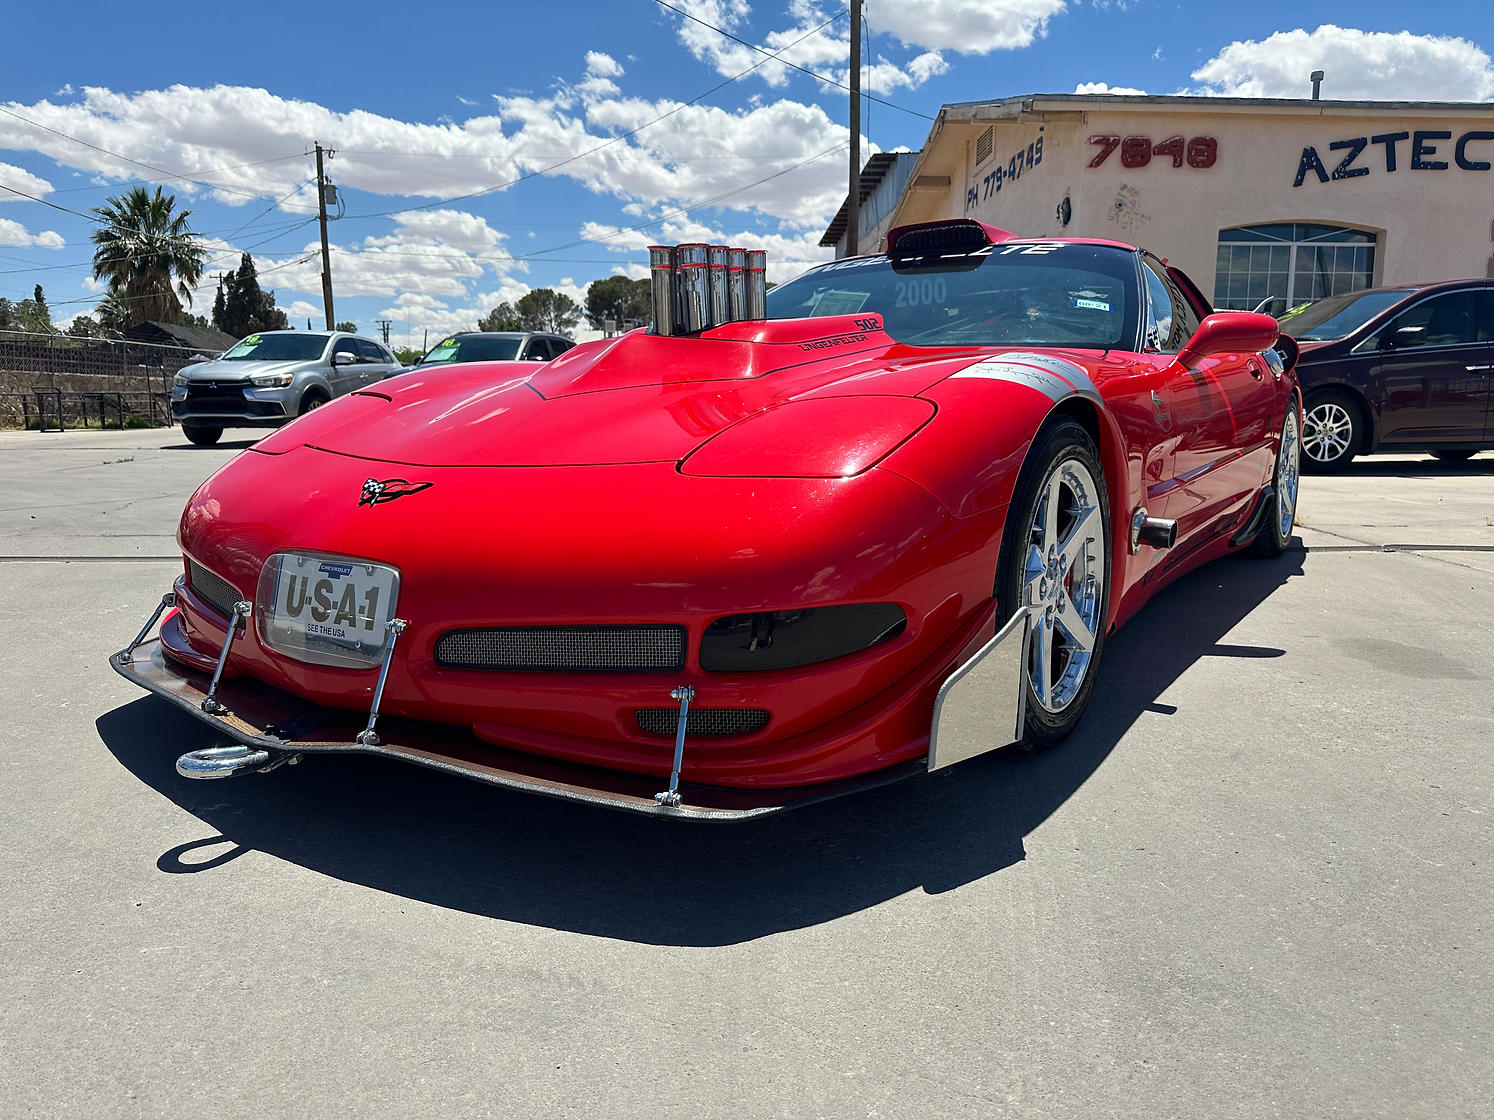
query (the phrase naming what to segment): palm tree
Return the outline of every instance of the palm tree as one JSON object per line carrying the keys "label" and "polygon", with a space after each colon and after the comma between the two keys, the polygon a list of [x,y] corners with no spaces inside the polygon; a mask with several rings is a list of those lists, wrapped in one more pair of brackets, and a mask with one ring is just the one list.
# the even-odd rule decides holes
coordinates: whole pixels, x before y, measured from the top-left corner
{"label": "palm tree", "polygon": [[176,200],[157,187],[153,196],[139,185],[122,196],[109,198],[103,206],[92,209],[102,225],[90,235],[95,248],[93,270],[95,279],[108,279],[110,292],[126,304],[131,326],[146,321],[177,322],[183,308],[172,288],[173,275],[177,281],[175,290],[190,306],[192,289],[201,280],[206,252],[186,223],[191,211],[174,212]]}

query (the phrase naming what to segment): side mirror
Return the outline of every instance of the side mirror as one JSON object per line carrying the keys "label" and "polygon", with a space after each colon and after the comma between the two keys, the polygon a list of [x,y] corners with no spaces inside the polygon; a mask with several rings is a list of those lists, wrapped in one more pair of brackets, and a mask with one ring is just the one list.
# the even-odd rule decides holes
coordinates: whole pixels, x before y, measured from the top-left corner
{"label": "side mirror", "polygon": [[1182,349],[1178,352],[1177,361],[1186,368],[1192,369],[1204,358],[1220,353],[1237,352],[1257,353],[1271,347],[1280,335],[1280,327],[1275,317],[1252,312],[1217,312],[1206,317]]}
{"label": "side mirror", "polygon": [[337,366],[355,364],[358,360],[355,354],[341,352],[333,355],[332,360],[332,365]]}

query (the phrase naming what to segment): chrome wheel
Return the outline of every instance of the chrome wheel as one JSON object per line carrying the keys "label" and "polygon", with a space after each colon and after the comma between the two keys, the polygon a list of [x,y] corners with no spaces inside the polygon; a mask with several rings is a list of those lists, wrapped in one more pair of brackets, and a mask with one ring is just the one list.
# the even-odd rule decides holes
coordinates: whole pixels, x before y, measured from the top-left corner
{"label": "chrome wheel", "polygon": [[1027,670],[1033,695],[1045,711],[1058,714],[1070,705],[1083,687],[1103,624],[1104,585],[1108,544],[1104,533],[1099,486],[1086,465],[1070,457],[1059,462],[1045,480],[1029,532],[1022,580],[1022,604],[1032,611],[1027,654]]}
{"label": "chrome wheel", "polygon": [[1279,531],[1282,537],[1289,537],[1294,523],[1299,480],[1301,442],[1298,437],[1298,421],[1295,406],[1288,410],[1282,433],[1277,457],[1276,478],[1276,506]]}
{"label": "chrome wheel", "polygon": [[1319,463],[1328,464],[1336,462],[1351,452],[1351,443],[1354,432],[1354,420],[1346,409],[1334,399],[1314,403],[1305,413],[1302,437],[1302,448],[1311,459]]}

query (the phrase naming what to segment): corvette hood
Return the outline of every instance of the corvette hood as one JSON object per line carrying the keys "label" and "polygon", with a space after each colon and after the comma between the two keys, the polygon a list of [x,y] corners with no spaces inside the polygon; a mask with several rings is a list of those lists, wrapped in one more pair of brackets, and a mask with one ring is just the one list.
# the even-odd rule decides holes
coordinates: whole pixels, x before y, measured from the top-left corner
{"label": "corvette hood", "polygon": [[945,375],[925,358],[898,358],[878,319],[846,318],[736,323],[695,338],[662,338],[639,331],[608,342],[583,344],[543,368],[524,362],[475,363],[436,371],[412,371],[327,408],[308,426],[291,425],[262,443],[259,449],[273,453],[304,444],[324,451],[410,466],[562,466],[677,461],[724,428],[775,405],[811,395],[907,396]]}

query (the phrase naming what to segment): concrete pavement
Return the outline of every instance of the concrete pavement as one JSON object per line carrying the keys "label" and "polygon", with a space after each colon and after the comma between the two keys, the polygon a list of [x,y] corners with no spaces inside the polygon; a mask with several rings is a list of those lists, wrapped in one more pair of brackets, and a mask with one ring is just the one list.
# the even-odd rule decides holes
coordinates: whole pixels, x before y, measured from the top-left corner
{"label": "concrete pavement", "polygon": [[314,758],[297,767],[215,784],[176,778],[173,758],[206,741],[196,722],[131,689],[105,666],[179,570],[171,534],[187,493],[243,444],[194,449],[175,432],[0,434],[0,674],[13,701],[0,750],[0,1094],[6,1116],[868,1117],[1459,1117],[1485,1114],[1491,1080],[1490,789],[1494,691],[1494,455],[1454,468],[1415,457],[1369,459],[1332,478],[1303,480],[1301,548],[1275,561],[1220,560],[1168,589],[1110,642],[1091,710],[1075,736],[1049,754],[996,753],[951,772],[750,825],[686,827],[530,798],[380,760]]}

